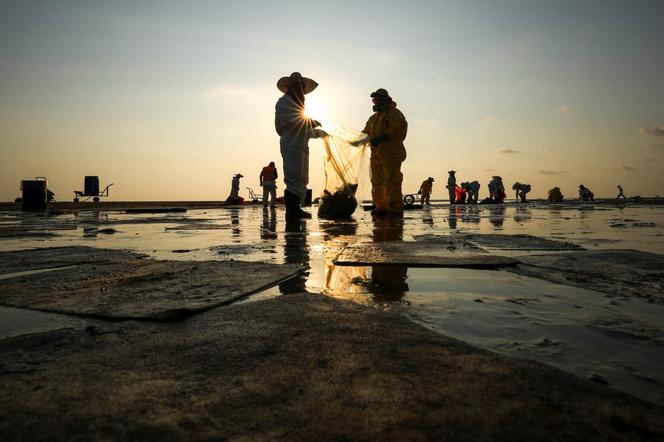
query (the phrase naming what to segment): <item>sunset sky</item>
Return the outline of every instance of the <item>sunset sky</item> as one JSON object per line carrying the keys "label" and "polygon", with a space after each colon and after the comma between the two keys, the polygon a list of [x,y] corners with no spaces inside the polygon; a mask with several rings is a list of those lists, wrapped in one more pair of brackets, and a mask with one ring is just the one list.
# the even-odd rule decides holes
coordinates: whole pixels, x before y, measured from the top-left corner
{"label": "sunset sky", "polygon": [[[370,92],[380,87],[388,89],[409,122],[404,191],[413,193],[427,176],[435,177],[433,198],[442,198],[448,169],[456,169],[459,181],[479,179],[483,198],[491,175],[500,174],[509,187],[516,180],[533,185],[533,197],[543,197],[554,184],[561,187],[566,197],[575,197],[578,184],[585,184],[599,196],[616,196],[616,184],[622,184],[627,195],[664,196],[664,2],[660,1],[382,1],[378,2],[138,1],[3,1],[0,27],[0,202],[19,197],[19,180],[45,175],[59,200],[71,200],[73,190],[82,190],[84,175],[99,175],[104,185],[113,181],[112,200],[222,200],[228,196],[232,174],[243,173],[242,196],[247,185],[257,190],[259,169],[273,159],[280,168],[279,140],[274,128],[274,105],[280,94],[275,85],[279,77],[298,71],[321,84],[307,99],[316,118],[361,130],[371,113]],[[318,195],[322,185],[322,147],[319,140],[311,140],[311,186]]]}

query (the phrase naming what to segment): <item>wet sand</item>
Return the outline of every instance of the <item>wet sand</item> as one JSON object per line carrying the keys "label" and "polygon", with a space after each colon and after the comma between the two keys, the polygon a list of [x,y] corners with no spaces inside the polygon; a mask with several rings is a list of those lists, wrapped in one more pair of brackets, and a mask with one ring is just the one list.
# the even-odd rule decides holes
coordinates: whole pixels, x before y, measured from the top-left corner
{"label": "wet sand", "polygon": [[[367,212],[357,213],[354,222],[309,221],[300,232],[284,232],[282,209],[264,212],[258,207],[190,210],[184,214],[126,214],[120,211],[81,211],[48,217],[0,211],[0,230],[18,232],[0,237],[0,251],[45,247],[84,245],[102,249],[128,250],[157,259],[184,261],[235,260],[305,266],[307,272],[231,305],[162,326],[140,322],[112,323],[121,330],[129,326],[124,352],[140,351],[142,340],[129,337],[138,329],[156,327],[156,334],[168,333],[170,344],[182,351],[192,345],[213,362],[218,355],[228,364],[237,353],[214,352],[209,340],[193,344],[189,326],[212,314],[226,317],[246,310],[251,317],[292,308],[294,316],[314,314],[320,300],[331,315],[301,329],[313,339],[309,344],[293,340],[293,358],[278,343],[276,373],[309,364],[297,358],[296,352],[317,354],[328,338],[338,342],[324,325],[340,321],[360,335],[382,332],[385,342],[370,339],[360,351],[375,359],[361,375],[371,377],[376,367],[388,366],[380,376],[392,376],[387,392],[419,384],[412,395],[375,395],[370,403],[361,402],[358,391],[340,393],[342,381],[352,385],[353,375],[339,369],[343,362],[315,369],[334,392],[327,406],[339,422],[352,413],[341,405],[359,401],[372,417],[396,404],[419,411],[394,422],[384,416],[370,433],[371,418],[348,424],[348,433],[323,433],[306,425],[300,433],[285,432],[294,422],[279,424],[225,424],[212,435],[273,438],[458,438],[467,432],[469,441],[502,434],[511,439],[605,439],[611,437],[635,440],[661,437],[661,428],[648,421],[650,413],[661,414],[664,397],[663,305],[656,300],[662,292],[662,275],[656,268],[648,273],[649,298],[634,291],[644,274],[619,269],[621,278],[586,288],[564,268],[565,281],[550,272],[526,276],[501,270],[409,267],[407,262],[342,266],[334,262],[349,245],[406,241],[413,244],[449,240],[453,247],[475,236],[471,249],[490,257],[507,257],[524,265],[532,266],[538,255],[557,256],[620,250],[631,249],[647,252],[636,266],[657,263],[664,251],[663,205],[551,204],[537,204],[490,207],[435,206],[429,209],[408,211],[403,222],[372,220]],[[58,363],[15,359],[36,342],[46,342],[40,351],[47,353],[62,333],[79,336],[61,347],[81,360],[81,368],[65,379],[67,383],[86,378],[80,343],[109,326],[107,321],[0,307],[4,330],[2,365],[13,386],[8,393],[25,408],[11,420],[25,419],[40,397],[71,395],[44,379],[60,370]],[[471,395],[462,402],[460,393],[451,394],[454,413],[430,397],[462,387],[453,382],[456,371],[464,372],[463,364],[448,368],[440,351],[450,351],[452,341],[474,355],[491,355],[506,366],[496,367],[486,358],[476,367],[503,391],[492,398]],[[70,417],[90,429],[102,421],[95,434],[116,434],[106,419],[117,419],[137,410],[120,399],[112,417],[71,413]],[[191,411],[179,416],[162,403],[166,398],[155,393],[148,406],[164,412],[169,435],[191,436],[175,418],[192,419],[191,428],[202,426]],[[418,362],[419,341],[439,340],[438,365]],[[204,331],[211,336],[238,336],[247,326],[229,318],[230,323]],[[484,400],[493,407],[512,407],[529,425],[522,426],[481,406]],[[419,331],[405,344],[386,330],[396,324]],[[22,278],[58,279],[48,259],[41,266],[31,261],[32,268],[47,272],[49,276],[27,275]],[[587,406],[611,410],[623,403],[630,411],[598,418]],[[304,404],[317,416],[321,409],[282,393],[292,411]],[[558,396],[562,383],[570,387],[568,395],[580,398],[571,409]],[[571,432],[552,424],[551,409],[559,419],[570,419]],[[0,277],[10,280],[20,261],[12,259]],[[121,424],[140,433],[145,422],[136,419]],[[111,382],[97,381],[89,392],[118,387]],[[274,375],[264,382],[275,389],[287,374]],[[130,368],[138,357],[133,355],[122,370],[146,371],[146,365]],[[283,329],[297,337],[298,320],[292,319]],[[519,371],[504,379],[491,375],[507,368]],[[502,238],[494,235],[530,234],[536,239]],[[264,376],[251,365],[241,376]],[[540,361],[567,372],[556,371],[521,359]],[[434,380],[422,370],[426,367],[450,385]],[[405,345],[418,349],[393,360]],[[650,405],[621,395],[614,388],[648,401]],[[32,394],[21,389],[40,385],[44,392]],[[179,381],[167,376],[158,382],[175,386]],[[328,295],[324,298],[296,294],[306,291]],[[544,369],[548,383],[534,380]],[[263,422],[266,414],[259,412],[251,422]],[[269,333],[260,342],[277,345]],[[258,403],[255,392],[242,404]],[[303,383],[306,376],[287,382],[288,386]],[[20,236],[32,232],[45,232],[50,236]],[[239,373],[219,381],[232,384]],[[450,423],[446,434],[436,425]],[[271,331],[268,318],[259,327]],[[449,340],[446,336],[456,337],[473,345]],[[338,361],[348,360],[349,355],[341,351]],[[360,348],[354,340],[341,345]],[[85,394],[78,399],[92,408]],[[527,405],[520,408],[505,397]],[[200,373],[188,385],[198,385]],[[372,323],[374,316],[389,322]],[[472,345],[503,354],[498,356]],[[106,351],[119,342],[109,341]],[[190,390],[184,397],[196,398]],[[42,407],[42,417],[51,412]]]}

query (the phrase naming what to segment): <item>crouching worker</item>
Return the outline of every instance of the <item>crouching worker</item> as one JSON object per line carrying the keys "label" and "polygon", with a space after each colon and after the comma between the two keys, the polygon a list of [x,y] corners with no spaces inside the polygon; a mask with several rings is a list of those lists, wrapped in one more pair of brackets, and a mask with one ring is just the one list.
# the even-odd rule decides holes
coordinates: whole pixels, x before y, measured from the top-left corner
{"label": "crouching worker", "polygon": [[423,181],[418,193],[421,195],[421,199],[422,205],[430,205],[430,197],[432,190],[432,186],[435,179],[429,176],[427,180]]}
{"label": "crouching worker", "polygon": [[548,191],[548,198],[549,202],[562,202],[564,197],[563,196],[559,187],[554,187]]}
{"label": "crouching worker", "polygon": [[403,176],[400,169],[402,163],[406,158],[406,151],[403,143],[407,133],[407,121],[386,90],[381,88],[371,94],[374,114],[369,118],[362,132],[366,134],[371,144],[370,166],[371,170],[372,196],[375,206],[372,215],[390,215],[403,216],[402,186]]}
{"label": "crouching worker", "polygon": [[583,185],[579,185],[579,200],[586,202],[589,201],[594,201],[594,195],[592,191],[588,188]]}
{"label": "crouching worker", "polygon": [[311,218],[311,214],[302,210],[300,206],[306,197],[309,174],[309,149],[308,142],[310,138],[317,138],[326,134],[318,128],[321,124],[317,121],[305,116],[305,95],[313,91],[319,85],[314,80],[304,77],[298,72],[294,72],[288,77],[282,77],[277,83],[277,88],[285,94],[277,101],[275,111],[275,128],[280,137],[280,148],[283,160],[284,178],[285,185],[284,200],[286,208],[286,219],[291,221],[306,218]]}
{"label": "crouching worker", "polygon": [[480,185],[478,181],[471,182],[462,182],[461,187],[467,194],[467,204],[477,204],[478,200]]}
{"label": "crouching worker", "polygon": [[275,164],[274,162],[270,162],[268,166],[264,167],[261,172],[259,177],[260,185],[263,189],[263,196],[262,198],[263,208],[267,208],[268,204],[268,199],[271,198],[270,205],[273,209],[275,207],[276,193],[276,180],[278,176]]}
{"label": "crouching worker", "polygon": [[491,180],[488,185],[490,195],[490,199],[495,203],[503,203],[505,196],[505,191],[501,176],[493,176]]}
{"label": "crouching worker", "polygon": [[231,191],[229,196],[226,201],[227,204],[241,204],[245,201],[239,196],[240,184],[240,180],[244,176],[239,173],[233,176],[231,184]]}
{"label": "crouching worker", "polygon": [[515,198],[520,199],[521,204],[522,203],[526,203],[527,202],[526,198],[527,192],[528,194],[531,190],[531,186],[528,184],[524,184],[517,182],[513,185],[512,189],[516,191],[516,195]]}

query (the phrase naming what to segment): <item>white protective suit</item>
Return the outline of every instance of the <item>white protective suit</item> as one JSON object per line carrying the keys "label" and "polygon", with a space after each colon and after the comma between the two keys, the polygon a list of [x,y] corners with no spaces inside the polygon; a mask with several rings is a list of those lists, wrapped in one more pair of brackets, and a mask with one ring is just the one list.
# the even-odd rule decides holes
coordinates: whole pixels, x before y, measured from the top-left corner
{"label": "white protective suit", "polygon": [[322,132],[312,127],[311,120],[304,115],[304,108],[293,100],[289,95],[285,94],[277,102],[275,108],[275,128],[280,137],[280,148],[283,161],[283,170],[285,190],[297,196],[302,203],[305,199],[309,177],[309,149],[308,142],[310,138],[319,138]]}

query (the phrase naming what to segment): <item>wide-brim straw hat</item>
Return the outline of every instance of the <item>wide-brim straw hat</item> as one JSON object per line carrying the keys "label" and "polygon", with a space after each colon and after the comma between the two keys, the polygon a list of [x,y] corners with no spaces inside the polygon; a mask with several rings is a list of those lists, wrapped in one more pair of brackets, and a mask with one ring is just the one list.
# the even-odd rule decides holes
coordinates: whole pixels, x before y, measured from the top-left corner
{"label": "wide-brim straw hat", "polygon": [[303,76],[298,72],[294,72],[288,77],[283,77],[279,79],[277,83],[277,87],[281,92],[286,93],[292,84],[303,84],[304,93],[305,95],[311,92],[317,88],[318,83],[312,79]]}
{"label": "wide-brim straw hat", "polygon": [[448,174],[454,174],[457,172],[455,170],[452,170],[448,171]]}

